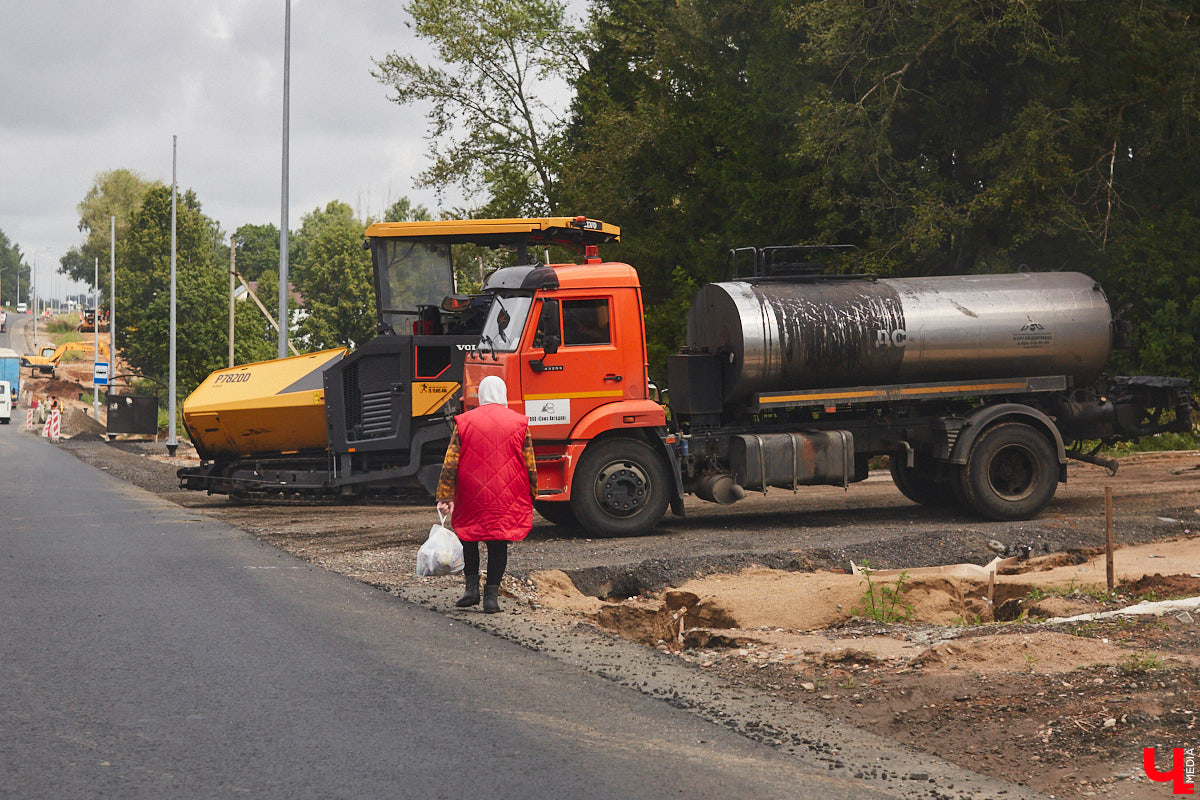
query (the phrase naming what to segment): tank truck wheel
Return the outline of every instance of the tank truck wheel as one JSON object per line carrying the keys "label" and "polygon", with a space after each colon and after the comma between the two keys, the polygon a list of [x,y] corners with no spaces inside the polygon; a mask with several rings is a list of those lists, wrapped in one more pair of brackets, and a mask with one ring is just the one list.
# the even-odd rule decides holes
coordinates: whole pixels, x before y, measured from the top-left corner
{"label": "tank truck wheel", "polygon": [[566,528],[578,528],[579,524],[570,502],[555,502],[540,500],[536,500],[533,504],[536,511],[545,519],[555,525]]}
{"label": "tank truck wheel", "polygon": [[1058,461],[1055,449],[1043,434],[1026,424],[1009,422],[998,424],[985,431],[975,443],[962,474],[962,492],[976,512],[991,519],[1002,520],[1028,519],[1040,512],[1053,496],[1057,487]]}
{"label": "tank truck wheel", "polygon": [[581,458],[573,479],[571,506],[581,527],[590,533],[604,535],[634,535],[646,532],[655,526],[665,514],[670,498],[671,475],[659,455],[647,444],[639,440],[621,437],[604,440],[589,446]]}
{"label": "tank truck wheel", "polygon": [[956,499],[951,489],[950,482],[933,477],[933,470],[927,459],[918,456],[913,467],[908,467],[901,455],[889,455],[889,468],[895,485],[906,498],[920,505],[934,507],[947,507],[953,505]]}

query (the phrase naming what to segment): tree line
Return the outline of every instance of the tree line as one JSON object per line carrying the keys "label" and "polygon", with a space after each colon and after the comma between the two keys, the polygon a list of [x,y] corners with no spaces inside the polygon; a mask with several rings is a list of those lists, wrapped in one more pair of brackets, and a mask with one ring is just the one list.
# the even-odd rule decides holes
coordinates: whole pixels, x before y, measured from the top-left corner
{"label": "tree line", "polygon": [[[1200,23],[1191,0],[1025,0],[876,0],[597,0],[583,21],[572,22],[558,0],[408,0],[411,26],[436,55],[430,64],[395,52],[376,60],[375,74],[399,103],[428,102],[430,166],[421,180],[435,189],[457,184],[475,192],[482,214],[583,213],[622,226],[622,244],[605,252],[637,266],[644,284],[655,363],[681,343],[683,312],[698,284],[721,277],[728,249],[744,245],[845,244],[857,246],[859,271],[904,276],[1075,269],[1096,278],[1133,325],[1133,348],[1115,357],[1118,370],[1200,378],[1200,170],[1191,136],[1200,132]],[[546,88],[555,80],[569,88],[570,103],[558,117],[548,110]]]}
{"label": "tree line", "polygon": [[[622,241],[604,254],[638,267],[645,293],[653,373],[681,343],[685,312],[698,285],[722,277],[729,249],[746,245],[843,244],[857,247],[852,269],[891,277],[1074,269],[1096,278],[1133,326],[1133,347],[1113,359],[1118,371],[1200,377],[1200,167],[1190,136],[1200,130],[1200,31],[1192,3],[1184,0],[932,0],[925,2],[838,0],[596,0],[583,20],[572,20],[562,0],[407,0],[408,25],[429,45],[426,62],[406,53],[381,54],[371,71],[396,103],[428,108],[428,164],[418,187],[465,190],[470,206],[444,216],[588,215],[622,226]],[[119,169],[102,175],[79,207],[85,242],[62,259],[62,271],[89,281],[95,254],[107,259],[108,217],[117,214],[117,262],[132,275],[118,287],[118,343],[147,376],[165,375],[169,188]],[[359,246],[366,223],[337,201],[307,213],[293,239],[292,275],[307,310],[295,338],[309,350],[361,342],[372,335],[373,305],[369,257]],[[183,193],[180,206],[180,307],[188,307],[180,385],[193,386],[223,362],[228,245],[193,193]],[[237,228],[239,270],[273,298],[279,231],[270,224]],[[251,304],[238,304],[238,361],[271,358],[276,336]],[[429,213],[402,199],[386,218],[404,220]]]}
{"label": "tree line", "polygon": [[[111,219],[115,217],[117,278],[117,348],[136,375],[164,387],[168,382],[171,188],[159,182],[147,180],[129,169],[116,169],[99,174],[78,207],[84,241],[62,257],[60,271],[88,284],[94,279],[94,258],[109,262]],[[256,293],[271,312],[278,296],[279,229],[273,224],[244,224],[227,237],[217,221],[206,215],[194,191],[182,190],[176,197],[177,381],[181,395],[188,394],[213,371],[227,365],[230,240],[235,248],[235,269],[246,282],[257,282]],[[301,353],[360,344],[376,334],[370,255],[361,247],[368,221],[359,220],[346,202],[333,201],[302,216],[300,228],[289,233],[289,281],[304,300],[290,339]],[[235,308],[235,361],[241,365],[276,357],[278,334],[253,302],[237,302]],[[428,218],[428,211],[402,197],[386,212],[383,222]],[[109,273],[100,271],[101,292],[109,293]]]}

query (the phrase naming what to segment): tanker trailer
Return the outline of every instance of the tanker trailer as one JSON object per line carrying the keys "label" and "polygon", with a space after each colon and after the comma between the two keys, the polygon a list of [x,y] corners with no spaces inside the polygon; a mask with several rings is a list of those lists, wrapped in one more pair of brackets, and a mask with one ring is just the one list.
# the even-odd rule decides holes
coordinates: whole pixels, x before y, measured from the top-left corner
{"label": "tanker trailer", "polygon": [[531,247],[557,245],[577,251],[619,238],[619,228],[582,217],[379,223],[369,226],[364,245],[372,254],[378,335],[352,351],[341,349],[215,371],[184,403],[184,422],[202,460],[200,466],[178,470],[181,488],[252,497],[287,495],[345,497],[371,493],[433,493],[451,432],[450,419],[458,411],[464,356],[476,348],[490,295],[457,295],[451,248],[456,244],[511,249],[519,263],[531,262]]}

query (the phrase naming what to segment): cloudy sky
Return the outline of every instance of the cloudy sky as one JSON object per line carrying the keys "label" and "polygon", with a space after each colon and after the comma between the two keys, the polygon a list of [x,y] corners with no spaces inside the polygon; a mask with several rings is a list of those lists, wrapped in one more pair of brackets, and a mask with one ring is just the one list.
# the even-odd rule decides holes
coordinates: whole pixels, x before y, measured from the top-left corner
{"label": "cloudy sky", "polygon": [[[0,230],[20,246],[48,289],[66,290],[65,278],[52,278],[62,254],[82,240],[76,208],[100,171],[131,168],[148,179],[171,181],[172,135],[178,135],[178,179],[181,189],[194,189],[205,211],[227,233],[246,223],[280,223],[284,0],[52,0],[21,2],[4,2],[4,40],[0,60]],[[426,53],[407,28],[397,0],[292,0],[291,47],[290,220],[294,230],[303,214],[338,198],[365,214],[378,214],[403,194],[435,210],[440,206],[431,191],[412,189],[412,179],[424,167],[423,111],[388,101],[388,89],[371,77],[372,61],[393,50]],[[446,206],[462,200],[446,197]]]}

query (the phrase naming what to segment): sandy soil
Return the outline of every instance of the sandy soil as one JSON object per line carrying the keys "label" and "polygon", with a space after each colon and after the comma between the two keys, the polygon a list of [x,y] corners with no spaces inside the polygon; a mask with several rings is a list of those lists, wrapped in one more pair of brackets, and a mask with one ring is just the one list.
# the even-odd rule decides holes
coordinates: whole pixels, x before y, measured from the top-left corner
{"label": "sandy soil", "polygon": [[[1171,598],[1200,596],[1200,452],[1174,452],[1129,456],[1114,478],[1097,467],[1071,464],[1072,478],[1037,521],[992,523],[912,506],[882,473],[853,488],[768,494],[725,509],[689,500],[688,518],[667,520],[658,532],[635,539],[579,539],[539,520],[528,540],[515,548],[504,586],[509,611],[571,629],[609,632],[673,656],[694,670],[753,692],[810,708],[977,771],[1023,783],[1059,797],[1149,798],[1170,796],[1169,786],[1147,782],[1141,767],[1142,749],[1195,746],[1200,689],[1200,611],[1061,622],[1049,620]],[[64,444],[81,458],[198,511],[218,517],[303,558],[451,614],[457,578],[416,578],[412,564],[432,518],[425,504],[244,506],[175,489],[172,470],[195,460],[186,450],[169,459],[161,446],[108,446],[95,443]],[[1103,545],[1103,487],[1112,487],[1116,500],[1116,590],[1107,592]],[[472,623],[488,629],[491,619],[472,614]],[[853,574],[866,561],[877,572]]]}

